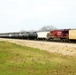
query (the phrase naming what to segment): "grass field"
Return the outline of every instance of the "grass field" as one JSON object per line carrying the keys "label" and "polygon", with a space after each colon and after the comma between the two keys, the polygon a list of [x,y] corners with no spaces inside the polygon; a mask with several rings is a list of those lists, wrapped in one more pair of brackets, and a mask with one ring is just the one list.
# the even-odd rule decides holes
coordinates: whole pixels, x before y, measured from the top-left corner
{"label": "grass field", "polygon": [[2,41],[0,41],[0,75],[76,75],[76,57],[70,56],[64,56],[59,54],[53,53],[49,53],[45,51],[41,50],[28,47],[24,47],[16,44]]}

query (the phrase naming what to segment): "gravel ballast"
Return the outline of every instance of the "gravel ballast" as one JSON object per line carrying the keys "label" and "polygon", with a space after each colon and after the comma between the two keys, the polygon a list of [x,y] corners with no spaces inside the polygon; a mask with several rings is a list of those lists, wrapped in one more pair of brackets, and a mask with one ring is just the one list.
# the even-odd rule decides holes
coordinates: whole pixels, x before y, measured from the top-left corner
{"label": "gravel ballast", "polygon": [[57,53],[65,55],[74,56],[76,56],[76,44],[71,43],[67,43],[53,42],[39,41],[28,40],[14,39],[10,39],[0,38],[0,41],[6,41],[18,44],[24,46],[26,46],[40,49],[41,50],[45,50],[49,52],[50,53]]}

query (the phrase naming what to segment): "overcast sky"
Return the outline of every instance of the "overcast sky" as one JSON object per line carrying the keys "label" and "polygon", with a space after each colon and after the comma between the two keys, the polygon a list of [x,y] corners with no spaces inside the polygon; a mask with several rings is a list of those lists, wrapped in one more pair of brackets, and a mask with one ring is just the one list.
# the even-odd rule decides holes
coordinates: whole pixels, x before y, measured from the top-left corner
{"label": "overcast sky", "polygon": [[61,29],[64,28],[62,29],[69,28],[76,28],[76,0],[0,0],[0,32],[10,32],[14,31],[29,30],[37,30],[46,25],[52,25],[56,27]]}

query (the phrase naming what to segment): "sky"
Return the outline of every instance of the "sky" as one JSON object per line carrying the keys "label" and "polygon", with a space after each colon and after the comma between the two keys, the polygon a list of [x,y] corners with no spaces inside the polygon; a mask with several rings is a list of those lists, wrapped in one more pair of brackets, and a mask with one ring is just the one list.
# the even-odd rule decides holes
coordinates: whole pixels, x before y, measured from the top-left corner
{"label": "sky", "polygon": [[33,30],[37,30],[44,26],[52,25],[53,26],[59,29],[63,29],[67,28],[65,29],[71,28],[75,29],[76,27],[76,0],[0,0],[0,30],[1,34],[3,32],[16,32],[24,30],[26,31]]}

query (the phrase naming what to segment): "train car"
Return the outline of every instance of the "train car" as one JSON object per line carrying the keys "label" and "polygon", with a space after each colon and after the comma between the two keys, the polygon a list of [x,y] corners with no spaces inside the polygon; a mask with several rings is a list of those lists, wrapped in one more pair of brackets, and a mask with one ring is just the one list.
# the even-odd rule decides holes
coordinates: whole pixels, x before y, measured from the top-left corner
{"label": "train car", "polygon": [[18,38],[19,36],[19,32],[12,32],[10,33],[4,33],[6,34],[6,38]]}
{"label": "train car", "polygon": [[76,29],[73,29],[69,30],[69,40],[73,40],[76,41]]}
{"label": "train car", "polygon": [[48,31],[41,31],[37,32],[38,37],[36,38],[38,39],[43,39],[43,40],[47,39],[47,34],[50,32]]}
{"label": "train car", "polygon": [[29,32],[29,39],[37,39],[37,32]]}
{"label": "train car", "polygon": [[10,33],[9,37],[14,38],[24,39],[28,39],[29,33],[30,32],[13,32],[15,33]]}
{"label": "train car", "polygon": [[24,34],[22,33],[24,32],[19,32],[19,39],[23,39]]}
{"label": "train car", "polygon": [[17,38],[18,36],[19,35],[15,33],[17,32],[12,32],[14,33],[9,33],[9,38]]}
{"label": "train car", "polygon": [[10,34],[6,33],[0,33],[0,37],[3,38],[8,38],[8,35]]}
{"label": "train car", "polygon": [[19,32],[15,32],[14,34],[14,38],[19,38]]}
{"label": "train car", "polygon": [[13,33],[9,33],[8,38],[13,38],[14,36],[14,34]]}
{"label": "train car", "polygon": [[9,37],[9,33],[5,33],[5,38],[8,38]]}
{"label": "train car", "polygon": [[29,32],[23,32],[23,36],[22,34],[23,39],[28,39],[29,37]]}
{"label": "train car", "polygon": [[49,31],[51,32],[47,34],[47,37],[48,39],[57,40],[67,41],[69,38],[69,29],[64,29],[62,30],[55,30]]}
{"label": "train car", "polygon": [[15,38],[15,33],[9,33],[9,38]]}
{"label": "train car", "polygon": [[0,38],[4,38],[5,37],[5,33],[0,33]]}

